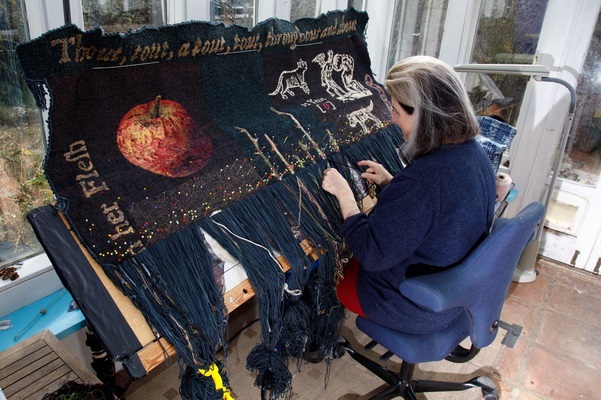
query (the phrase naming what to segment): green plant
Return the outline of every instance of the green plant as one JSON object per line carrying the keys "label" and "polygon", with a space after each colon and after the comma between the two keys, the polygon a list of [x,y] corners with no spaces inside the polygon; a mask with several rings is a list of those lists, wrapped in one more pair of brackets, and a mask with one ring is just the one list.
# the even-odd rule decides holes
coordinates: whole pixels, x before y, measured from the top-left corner
{"label": "green plant", "polygon": [[133,28],[135,29],[144,26],[152,26],[156,25],[153,18],[162,8],[162,0],[147,0],[129,1],[127,9],[122,0],[110,0],[103,2],[96,0],[84,0],[82,3],[82,9],[86,28],[91,28],[97,26],[101,26],[106,32],[125,32]]}
{"label": "green plant", "polygon": [[32,231],[24,216],[33,209],[50,202],[53,198],[50,188],[43,175],[42,166],[44,155],[44,147],[42,134],[39,124],[34,117],[36,110],[29,109],[30,117],[21,115],[13,121],[11,125],[0,124],[0,241],[11,243],[13,248],[26,247],[28,252],[33,244],[36,249],[38,246]]}

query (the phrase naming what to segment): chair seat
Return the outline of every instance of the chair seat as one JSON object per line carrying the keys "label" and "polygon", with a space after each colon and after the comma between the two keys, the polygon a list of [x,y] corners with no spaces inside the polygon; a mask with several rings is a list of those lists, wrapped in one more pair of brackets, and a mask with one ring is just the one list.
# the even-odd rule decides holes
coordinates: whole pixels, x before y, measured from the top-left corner
{"label": "chair seat", "polygon": [[396,355],[402,355],[402,360],[411,363],[418,363],[436,361],[443,359],[449,355],[463,340],[469,336],[469,322],[466,314],[463,313],[446,328],[436,333],[420,335],[404,333],[381,325],[362,317],[357,317],[356,322],[357,327],[366,334],[373,340]]}

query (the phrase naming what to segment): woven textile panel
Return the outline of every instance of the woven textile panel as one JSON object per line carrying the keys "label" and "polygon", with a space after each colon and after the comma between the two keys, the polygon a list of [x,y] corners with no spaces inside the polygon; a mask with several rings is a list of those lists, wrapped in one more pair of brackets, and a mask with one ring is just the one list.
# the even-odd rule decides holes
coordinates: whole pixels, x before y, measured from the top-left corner
{"label": "woven textile panel", "polygon": [[48,92],[50,99],[50,142],[45,171],[61,207],[87,247],[102,262],[115,263],[140,252],[152,244],[282,178],[356,142],[388,123],[389,105],[381,86],[374,81],[363,36],[367,14],[352,11],[331,13],[318,19],[304,19],[293,23],[271,19],[251,29],[197,22],[121,34],[105,34],[99,29],[83,32],[73,25],[57,29],[17,49],[27,79],[43,107]]}

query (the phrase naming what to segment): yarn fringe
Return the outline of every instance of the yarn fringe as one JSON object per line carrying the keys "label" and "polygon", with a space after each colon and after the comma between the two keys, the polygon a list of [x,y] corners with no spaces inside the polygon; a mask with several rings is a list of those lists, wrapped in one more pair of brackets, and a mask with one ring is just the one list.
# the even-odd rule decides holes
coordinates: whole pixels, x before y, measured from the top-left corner
{"label": "yarn fringe", "polygon": [[285,397],[291,389],[291,384],[292,376],[281,353],[275,350],[265,347],[264,344],[259,344],[248,354],[246,369],[253,371],[259,371],[255,380],[255,386],[260,387],[262,400],[273,400]]}
{"label": "yarn fringe", "polygon": [[307,349],[311,335],[311,331],[310,310],[304,300],[298,299],[294,300],[287,300],[283,320],[283,328],[281,341],[286,354],[297,358],[298,362],[296,370],[300,370],[300,363],[303,354]]}
{"label": "yarn fringe", "polygon": [[202,228],[218,242],[224,249],[237,258],[245,269],[255,292],[259,305],[259,318],[261,325],[261,335],[263,343],[256,346],[247,357],[247,369],[257,371],[256,385],[261,387],[263,398],[269,392],[269,399],[275,399],[284,395],[290,390],[292,376],[284,362],[283,356],[278,349],[283,323],[285,275],[275,257],[268,241],[261,235],[261,231],[256,224],[258,220],[248,217],[252,214],[250,209],[244,207],[241,202],[224,210],[201,222]]}
{"label": "yarn fringe", "polygon": [[116,266],[104,264],[103,268],[106,273],[142,312],[151,326],[174,346],[177,356],[184,364],[198,368],[215,363],[217,345],[227,348],[227,327],[228,317],[222,294],[214,278],[213,263],[221,261],[214,259],[204,246],[204,238],[197,227],[191,227],[158,243],[154,246]]}

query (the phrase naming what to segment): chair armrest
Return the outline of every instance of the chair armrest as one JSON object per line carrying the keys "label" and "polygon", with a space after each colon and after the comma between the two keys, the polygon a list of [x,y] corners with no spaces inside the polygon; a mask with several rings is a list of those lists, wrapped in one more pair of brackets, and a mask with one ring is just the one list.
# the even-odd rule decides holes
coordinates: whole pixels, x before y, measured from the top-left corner
{"label": "chair armrest", "polygon": [[431,274],[411,278],[404,281],[398,286],[402,294],[417,305],[428,310],[435,312],[440,312],[455,307],[466,305],[465,297],[472,296],[477,289],[477,283],[473,282],[470,278],[465,276],[465,272],[459,267]]}

